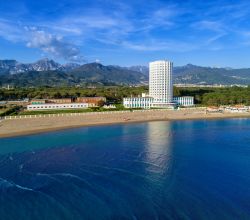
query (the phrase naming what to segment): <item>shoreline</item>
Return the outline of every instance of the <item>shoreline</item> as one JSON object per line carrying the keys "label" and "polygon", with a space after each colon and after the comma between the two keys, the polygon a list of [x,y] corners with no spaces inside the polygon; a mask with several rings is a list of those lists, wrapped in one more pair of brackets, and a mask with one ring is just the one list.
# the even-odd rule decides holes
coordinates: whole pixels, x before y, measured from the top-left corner
{"label": "shoreline", "polygon": [[96,126],[101,126],[119,124],[124,124],[139,123],[155,121],[168,121],[191,120],[214,120],[232,118],[250,118],[250,113],[210,113],[206,114],[198,110],[185,110],[183,111],[164,111],[146,112],[130,112],[114,114],[110,114],[71,116],[63,116],[52,118],[48,117],[36,118],[11,119],[0,121],[0,138],[6,138],[22,136],[63,130],[83,127]]}

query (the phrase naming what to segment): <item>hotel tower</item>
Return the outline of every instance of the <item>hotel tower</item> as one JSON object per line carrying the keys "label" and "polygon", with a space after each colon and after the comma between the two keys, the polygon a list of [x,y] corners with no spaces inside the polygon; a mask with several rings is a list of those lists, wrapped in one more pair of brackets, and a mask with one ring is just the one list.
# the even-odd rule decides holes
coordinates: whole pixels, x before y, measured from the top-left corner
{"label": "hotel tower", "polygon": [[153,98],[154,98],[154,105],[165,105],[172,104],[173,102],[173,88],[172,77],[173,63],[169,61],[163,61],[165,60],[161,61],[150,62],[149,67],[149,96]]}
{"label": "hotel tower", "polygon": [[194,105],[194,97],[189,96],[179,97],[173,97],[173,81],[172,77],[173,67],[173,63],[169,61],[163,60],[158,61],[149,62],[149,94],[143,94],[138,97],[131,97],[123,99],[123,104],[125,108],[174,108],[177,106],[184,106],[186,107]]}

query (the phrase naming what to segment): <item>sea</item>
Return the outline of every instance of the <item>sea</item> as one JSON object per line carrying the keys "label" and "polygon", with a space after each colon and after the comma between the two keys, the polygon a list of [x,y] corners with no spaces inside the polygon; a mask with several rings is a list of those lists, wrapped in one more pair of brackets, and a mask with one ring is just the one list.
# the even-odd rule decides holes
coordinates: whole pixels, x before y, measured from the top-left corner
{"label": "sea", "polygon": [[0,220],[52,220],[63,219],[67,220],[94,219],[139,219],[143,220],[160,219],[175,219],[206,220],[215,219],[222,220],[250,219],[250,119],[236,119],[179,121],[164,121],[84,127],[16,137],[0,139]]}

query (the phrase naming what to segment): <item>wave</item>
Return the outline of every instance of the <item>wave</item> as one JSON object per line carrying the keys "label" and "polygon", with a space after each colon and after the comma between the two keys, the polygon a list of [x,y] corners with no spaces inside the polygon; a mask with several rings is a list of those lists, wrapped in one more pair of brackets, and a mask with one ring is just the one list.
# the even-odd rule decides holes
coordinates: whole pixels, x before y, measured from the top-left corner
{"label": "wave", "polygon": [[15,188],[20,189],[26,191],[34,191],[33,189],[19,185],[14,183],[14,182],[6,180],[7,179],[0,178],[0,189],[4,190],[2,189]]}

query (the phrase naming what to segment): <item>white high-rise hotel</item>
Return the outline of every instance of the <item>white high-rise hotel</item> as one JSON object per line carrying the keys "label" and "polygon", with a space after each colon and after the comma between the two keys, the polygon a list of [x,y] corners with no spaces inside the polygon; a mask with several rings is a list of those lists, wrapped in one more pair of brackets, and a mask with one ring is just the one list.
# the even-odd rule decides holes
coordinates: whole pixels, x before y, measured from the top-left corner
{"label": "white high-rise hotel", "polygon": [[192,106],[194,103],[194,97],[173,97],[173,83],[172,79],[173,63],[169,61],[161,60],[163,61],[156,61],[149,64],[149,95],[144,94],[140,97],[136,97],[126,98],[123,99],[123,103],[124,107],[129,108],[153,108],[151,107],[160,108],[165,108],[174,107],[175,105],[188,106]]}
{"label": "white high-rise hotel", "polygon": [[151,62],[149,65],[149,96],[153,98],[154,98],[154,104],[159,105],[165,104],[169,104],[173,103],[173,92],[172,75],[173,63],[168,61],[154,61],[156,62]]}

